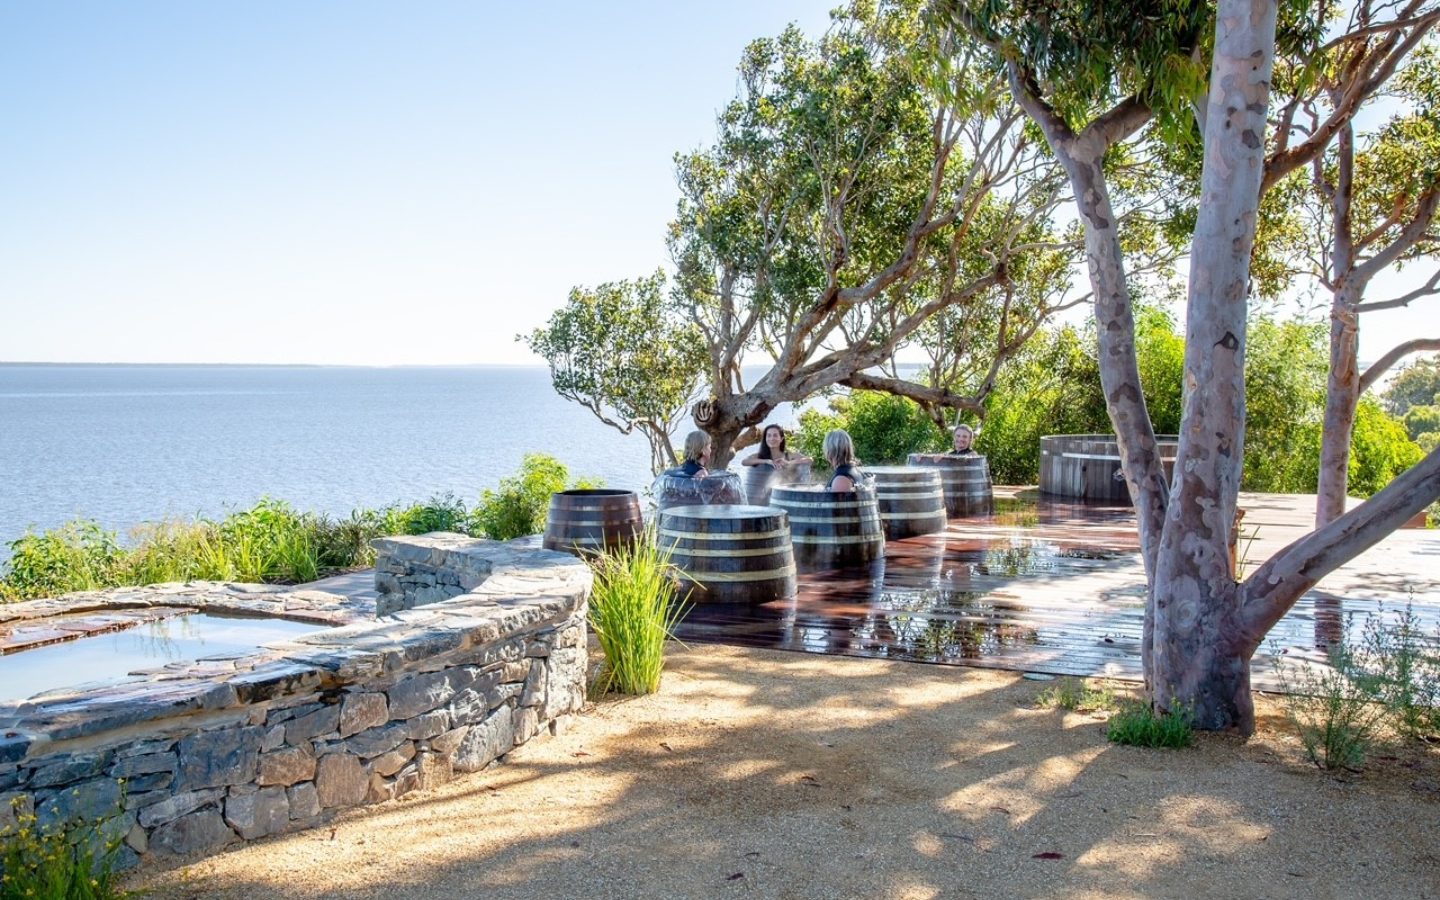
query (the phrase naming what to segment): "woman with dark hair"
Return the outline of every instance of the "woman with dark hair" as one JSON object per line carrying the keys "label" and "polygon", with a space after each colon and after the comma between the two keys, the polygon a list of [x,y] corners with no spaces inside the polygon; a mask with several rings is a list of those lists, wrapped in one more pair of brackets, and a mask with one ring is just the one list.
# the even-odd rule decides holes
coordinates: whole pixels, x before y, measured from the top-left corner
{"label": "woman with dark hair", "polygon": [[788,451],[785,432],[778,424],[765,425],[759,450],[742,460],[741,465],[753,468],[746,479],[746,491],[748,502],[754,505],[768,505],[773,483],[799,480],[801,467],[810,465],[813,461],[810,457],[796,452]]}

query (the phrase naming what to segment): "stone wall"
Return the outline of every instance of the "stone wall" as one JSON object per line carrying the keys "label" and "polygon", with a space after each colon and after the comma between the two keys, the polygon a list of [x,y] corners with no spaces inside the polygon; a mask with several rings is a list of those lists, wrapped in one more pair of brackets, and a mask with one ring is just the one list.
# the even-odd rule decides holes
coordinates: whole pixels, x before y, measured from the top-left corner
{"label": "stone wall", "polygon": [[[467,541],[470,556],[489,560],[486,576],[464,593],[420,609],[268,646],[262,654],[223,662],[212,675],[157,676],[77,693],[52,692],[0,710],[0,824],[13,815],[11,800],[36,809],[42,822],[125,809],[109,826],[124,839],[123,862],[130,865],[146,853],[188,854],[318,824],[340,809],[386,800],[443,783],[458,773],[479,771],[541,732],[558,729],[583,703],[586,657],[585,612],[591,577],[587,566],[568,555],[491,542]],[[454,544],[456,536],[413,538],[417,546]]]}

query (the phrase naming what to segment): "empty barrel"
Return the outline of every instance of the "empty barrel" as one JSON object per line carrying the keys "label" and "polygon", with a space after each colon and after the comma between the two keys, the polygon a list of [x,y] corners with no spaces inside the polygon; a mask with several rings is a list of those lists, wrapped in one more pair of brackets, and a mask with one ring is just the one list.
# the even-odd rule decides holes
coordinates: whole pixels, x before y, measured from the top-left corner
{"label": "empty barrel", "polygon": [[610,489],[583,489],[556,492],[552,494],[542,544],[547,549],[575,553],[579,555],[594,554],[633,542],[643,528],[643,520],[638,494],[633,491]]}
{"label": "empty barrel", "polygon": [[895,540],[943,531],[948,524],[940,472],[932,467],[900,466],[869,466],[863,471],[873,476],[878,510],[886,540]]}
{"label": "empty barrel", "polygon": [[853,492],[832,492],[819,485],[782,485],[772,489],[771,505],[789,513],[796,565],[801,572],[821,571],[837,568],[865,565],[883,557],[885,539],[873,487],[863,485]]}
{"label": "empty barrel", "polygon": [[952,454],[910,454],[908,461],[909,465],[933,468],[940,472],[946,510],[949,517],[955,518],[989,514],[993,509],[993,491],[986,456],[977,454],[962,455]]}
{"label": "empty barrel", "polygon": [[671,551],[671,562],[685,574],[690,600],[699,603],[761,603],[792,597],[796,592],[796,569],[787,514],[775,508],[746,505],[722,504],[673,507],[660,513],[658,535],[661,546]]}

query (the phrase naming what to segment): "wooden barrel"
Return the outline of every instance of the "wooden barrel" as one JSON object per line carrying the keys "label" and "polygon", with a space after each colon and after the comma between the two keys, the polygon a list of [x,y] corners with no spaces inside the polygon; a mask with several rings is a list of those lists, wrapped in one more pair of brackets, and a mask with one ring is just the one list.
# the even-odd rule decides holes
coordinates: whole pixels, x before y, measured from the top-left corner
{"label": "wooden barrel", "polygon": [[796,565],[801,572],[823,571],[842,567],[863,566],[883,557],[885,541],[874,489],[865,485],[852,492],[832,492],[819,485],[783,485],[772,489],[771,505],[789,513]]}
{"label": "wooden barrel", "polygon": [[661,546],[670,550],[672,563],[688,577],[684,584],[691,600],[698,603],[763,603],[793,596],[797,589],[795,561],[791,545],[791,534],[786,513],[775,508],[746,505],[720,504],[673,507],[661,513],[658,534]]}
{"label": "wooden barrel", "polygon": [[902,466],[868,466],[863,470],[874,477],[877,505],[886,540],[895,540],[943,531],[948,523],[940,472],[932,467]]}
{"label": "wooden barrel", "polygon": [[542,544],[544,548],[583,555],[594,554],[632,542],[643,528],[643,519],[638,494],[633,491],[610,489],[586,489],[555,492],[551,497]]}
{"label": "wooden barrel", "polygon": [[[1115,435],[1100,434],[1044,435],[1040,440],[1040,490],[1042,494],[1113,503],[1131,503],[1130,494],[1121,470],[1121,457]],[[1178,435],[1157,435],[1157,442],[1167,480],[1171,477],[1178,445]]]}
{"label": "wooden barrel", "polygon": [[940,472],[947,514],[953,518],[989,514],[993,509],[993,493],[987,458],[983,455],[927,454],[909,454],[908,465],[934,468]]}
{"label": "wooden barrel", "polygon": [[744,498],[739,475],[728,471],[721,471],[702,477],[693,477],[666,472],[657,477],[652,485],[652,492],[660,511],[680,506],[721,504],[736,505],[743,504]]}
{"label": "wooden barrel", "polygon": [[744,482],[746,502],[751,505],[764,506],[769,505],[771,492],[775,484],[808,483],[811,473],[811,465],[803,465],[778,468],[767,465],[747,466]]}

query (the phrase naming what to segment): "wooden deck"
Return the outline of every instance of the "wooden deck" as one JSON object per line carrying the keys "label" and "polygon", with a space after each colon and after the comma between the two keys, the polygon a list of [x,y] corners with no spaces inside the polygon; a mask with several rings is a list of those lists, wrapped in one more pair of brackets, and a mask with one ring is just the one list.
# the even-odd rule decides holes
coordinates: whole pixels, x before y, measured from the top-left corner
{"label": "wooden deck", "polygon": [[[1068,675],[1139,680],[1145,582],[1132,509],[1039,499],[1033,490],[997,488],[997,514],[951,522],[944,534],[887,543],[886,560],[867,569],[802,575],[795,599],[755,606],[699,606],[678,629],[682,640]],[[1429,632],[1440,626],[1440,530],[1401,530],[1325,579],[1290,611],[1255,658],[1254,686],[1275,690],[1275,654],[1324,660],[1324,648],[1343,634],[1358,634],[1367,614],[1393,615],[1409,601]],[[1311,529],[1314,496],[1243,494],[1240,502],[1246,513],[1240,546],[1242,561],[1252,567]]]}

